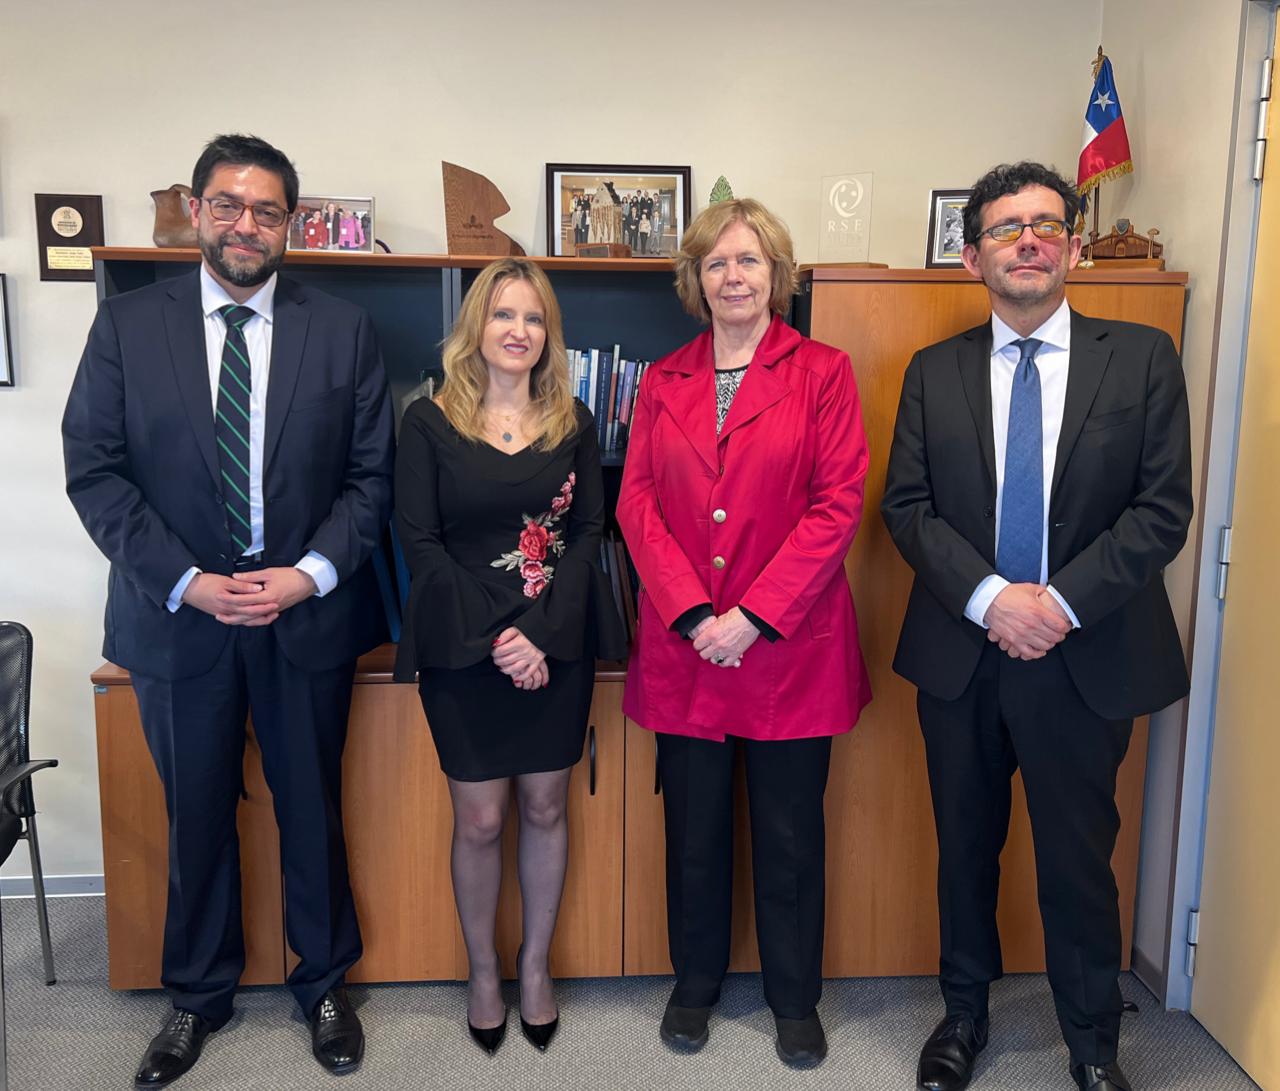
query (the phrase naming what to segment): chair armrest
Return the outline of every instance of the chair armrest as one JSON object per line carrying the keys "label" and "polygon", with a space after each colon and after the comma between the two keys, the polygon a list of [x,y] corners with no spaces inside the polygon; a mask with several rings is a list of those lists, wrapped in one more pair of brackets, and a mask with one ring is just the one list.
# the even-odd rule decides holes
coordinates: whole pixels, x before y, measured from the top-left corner
{"label": "chair armrest", "polygon": [[59,762],[55,759],[46,759],[25,762],[5,770],[0,775],[0,796],[18,783],[31,777],[35,772],[45,768],[56,767]]}

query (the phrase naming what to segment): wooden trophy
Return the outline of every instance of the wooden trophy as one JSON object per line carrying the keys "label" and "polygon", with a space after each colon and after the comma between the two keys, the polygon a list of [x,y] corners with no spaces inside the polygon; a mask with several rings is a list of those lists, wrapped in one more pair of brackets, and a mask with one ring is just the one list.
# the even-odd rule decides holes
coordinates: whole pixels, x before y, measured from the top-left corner
{"label": "wooden trophy", "polygon": [[525,249],[493,225],[494,221],[510,211],[510,206],[496,186],[484,176],[452,163],[442,162],[445,213],[448,253],[454,255],[525,256]]}

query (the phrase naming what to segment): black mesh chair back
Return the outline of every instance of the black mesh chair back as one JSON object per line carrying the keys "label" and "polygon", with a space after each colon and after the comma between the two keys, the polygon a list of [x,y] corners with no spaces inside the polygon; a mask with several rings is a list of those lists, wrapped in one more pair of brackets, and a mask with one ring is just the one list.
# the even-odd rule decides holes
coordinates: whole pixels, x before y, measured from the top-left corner
{"label": "black mesh chair back", "polygon": [[[32,652],[33,643],[30,631],[20,623],[0,620],[0,771],[29,761],[29,724]],[[25,779],[16,784],[3,795],[2,806],[6,812],[28,819],[34,812],[30,779]]]}

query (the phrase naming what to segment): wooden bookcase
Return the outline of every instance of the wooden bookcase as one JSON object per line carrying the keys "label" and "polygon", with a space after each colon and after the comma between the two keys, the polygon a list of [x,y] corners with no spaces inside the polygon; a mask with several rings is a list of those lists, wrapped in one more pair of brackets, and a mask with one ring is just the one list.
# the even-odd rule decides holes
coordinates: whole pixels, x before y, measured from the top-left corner
{"label": "wooden bookcase", "polygon": [[[828,790],[828,901],[825,973],[829,976],[932,974],[937,970],[936,847],[913,689],[889,669],[911,579],[877,514],[902,372],[914,349],[982,321],[987,312],[985,292],[963,272],[816,267],[804,269],[792,319],[803,332],[849,351],[854,362],[872,458],[863,524],[846,563],[875,696],[854,732],[836,741]],[[451,980],[465,975],[466,962],[449,880],[450,806],[415,687],[391,683],[389,645],[360,660],[344,769],[344,808],[352,878],[366,949],[353,981]],[[601,664],[597,672],[587,751],[570,781],[570,870],[553,954],[553,973],[567,977],[670,972],[666,943],[663,821],[653,737],[620,712],[624,664]],[[119,989],[158,985],[167,864],[164,798],[143,740],[127,673],[108,664],[94,673],[111,985]],[[439,346],[466,289],[487,258],[289,254],[287,275],[362,304],[375,320],[396,400],[439,364]],[[626,354],[652,359],[690,339],[700,328],[678,308],[668,260],[536,258],[549,274],[565,315],[566,339],[573,347],[622,345]],[[250,733],[241,824],[248,984],[282,981],[291,962],[283,930],[281,875],[271,802]],[[1185,274],[1093,271],[1073,273],[1068,290],[1072,305],[1088,313],[1158,325],[1181,343]],[[1029,830],[1019,790],[1004,859],[1000,922],[1008,972],[1044,968]],[[1126,950],[1131,936],[1146,750],[1146,721],[1137,724],[1117,790],[1123,826],[1113,862],[1120,887]],[[109,295],[191,270],[196,251],[96,249],[99,294]],[[735,858],[733,970],[756,970],[749,844],[742,820]],[[508,829],[508,871],[499,916],[499,946],[511,974],[520,929],[512,829]],[[616,499],[620,468],[605,467],[607,494]]]}

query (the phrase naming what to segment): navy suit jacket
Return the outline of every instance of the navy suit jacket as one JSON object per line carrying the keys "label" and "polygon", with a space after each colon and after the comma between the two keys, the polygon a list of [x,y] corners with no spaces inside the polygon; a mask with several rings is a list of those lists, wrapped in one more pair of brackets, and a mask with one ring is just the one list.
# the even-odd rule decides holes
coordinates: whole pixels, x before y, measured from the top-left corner
{"label": "navy suit jacket", "polygon": [[[111,563],[103,651],[109,660],[128,669],[167,680],[197,676],[212,668],[231,630],[211,616],[185,605],[170,614],[165,602],[182,574],[193,565],[212,573],[231,574],[235,555],[221,494],[198,272],[106,299],[99,308],[71,388],[62,426],[68,495],[91,537]],[[327,670],[352,660],[385,639],[385,622],[370,557],[388,523],[392,494],[393,428],[387,384],[370,318],[357,306],[280,277],[277,281],[266,409],[263,480],[264,567],[291,566],[313,549],[333,563],[340,583],[329,595],[312,597],[282,613],[273,627],[286,658],[302,669]]]}
{"label": "navy suit jacket", "polygon": [[[1185,543],[1192,512],[1189,422],[1184,380],[1177,352],[1167,333],[1141,325],[1090,318],[1071,312],[1071,349],[1064,412],[1048,506],[1048,580],[1073,609],[1083,626],[1058,645],[1071,678],[1086,704],[1101,717],[1123,719],[1159,710],[1188,693],[1187,665],[1161,575]],[[915,574],[893,668],[927,693],[948,701],[958,698],[970,682],[988,633],[964,617],[965,605],[980,581],[995,572],[995,462],[990,386],[991,327],[989,322],[916,353],[905,374],[881,510],[891,536]]]}

